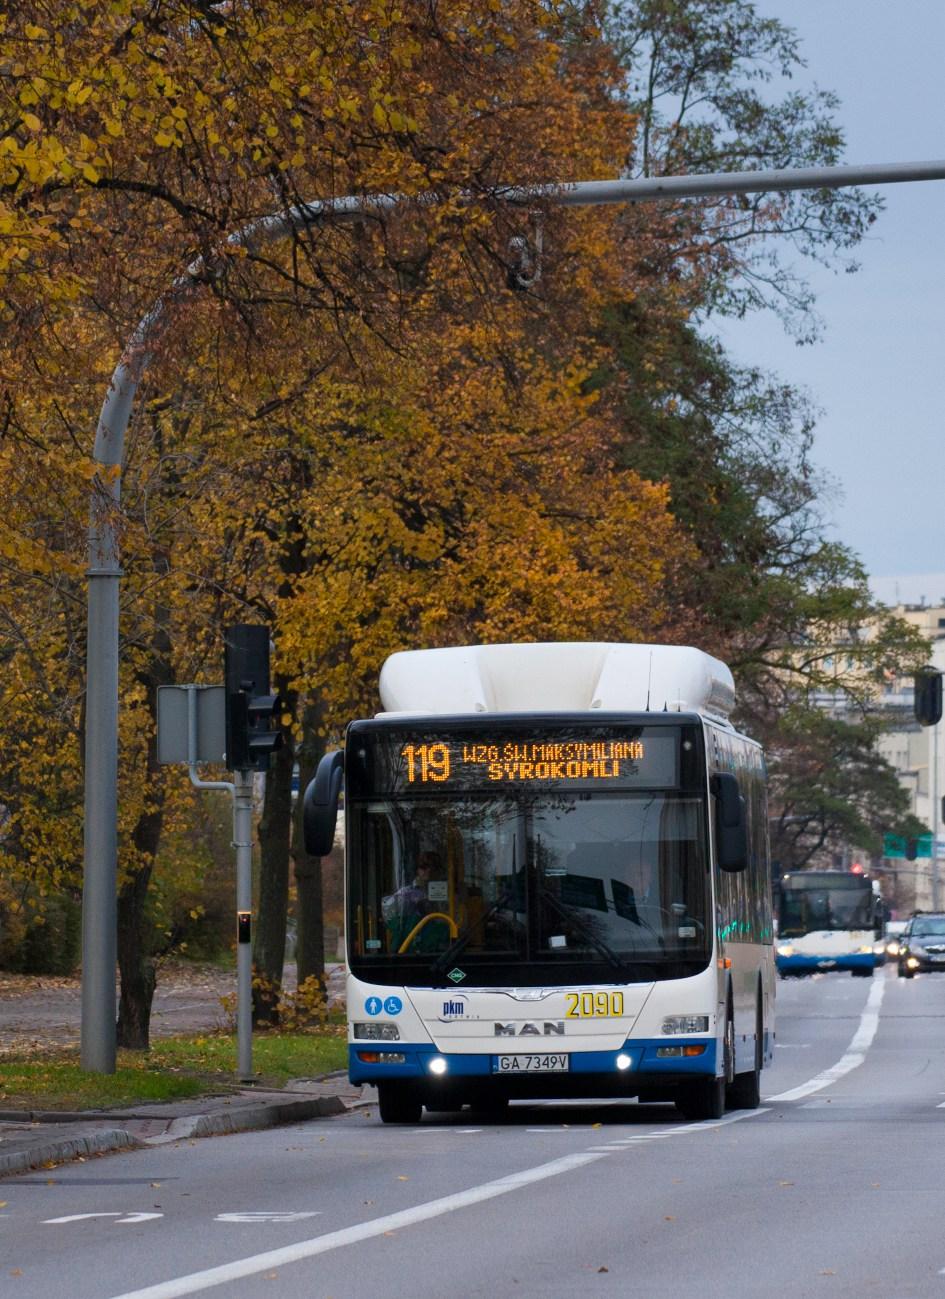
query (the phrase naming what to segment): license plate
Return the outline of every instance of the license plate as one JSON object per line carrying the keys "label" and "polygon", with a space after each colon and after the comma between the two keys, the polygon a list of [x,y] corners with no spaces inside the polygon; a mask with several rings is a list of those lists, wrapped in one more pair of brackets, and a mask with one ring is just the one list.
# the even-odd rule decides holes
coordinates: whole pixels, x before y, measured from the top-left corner
{"label": "license plate", "polygon": [[532,1072],[567,1072],[570,1068],[570,1058],[568,1054],[517,1054],[497,1056],[493,1071],[506,1074]]}

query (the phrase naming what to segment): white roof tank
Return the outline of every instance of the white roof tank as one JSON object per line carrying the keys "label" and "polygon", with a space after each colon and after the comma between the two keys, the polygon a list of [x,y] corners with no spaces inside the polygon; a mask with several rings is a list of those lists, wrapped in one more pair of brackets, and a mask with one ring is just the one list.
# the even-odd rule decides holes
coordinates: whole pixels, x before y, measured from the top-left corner
{"label": "white roof tank", "polygon": [[618,712],[663,711],[696,712],[726,722],[735,702],[734,682],[727,664],[693,647],[592,642],[566,643],[532,643],[467,646],[400,652],[388,657],[380,674],[380,696],[385,713],[424,715],[484,713],[575,712],[594,710]]}

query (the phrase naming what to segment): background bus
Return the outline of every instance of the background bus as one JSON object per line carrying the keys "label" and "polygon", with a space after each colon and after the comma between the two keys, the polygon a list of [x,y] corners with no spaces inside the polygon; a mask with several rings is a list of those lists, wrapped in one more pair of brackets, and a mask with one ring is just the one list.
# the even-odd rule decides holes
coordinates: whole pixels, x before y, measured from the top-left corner
{"label": "background bus", "polygon": [[873,881],[866,874],[849,871],[803,871],[784,874],[776,890],[778,933],[776,960],[778,972],[783,976],[800,976],[832,970],[847,970],[855,976],[870,977],[874,969],[885,961],[881,941],[884,930],[884,907]]}
{"label": "background bus", "polygon": [[352,1081],[377,1084],[383,1121],[416,1122],[425,1108],[502,1110],[513,1097],[621,1095],[674,1101],[690,1117],[719,1117],[728,1106],[758,1105],[761,1069],[772,1050],[774,964],[763,759],[757,745],[734,731],[726,716],[735,696],[727,667],[697,650],[677,647],[578,644],[466,647],[394,655],[382,672],[381,695],[387,712],[348,728],[344,754],[327,755],[305,797],[310,850],[322,854],[330,841],[342,762],[345,780],[349,1070]]}

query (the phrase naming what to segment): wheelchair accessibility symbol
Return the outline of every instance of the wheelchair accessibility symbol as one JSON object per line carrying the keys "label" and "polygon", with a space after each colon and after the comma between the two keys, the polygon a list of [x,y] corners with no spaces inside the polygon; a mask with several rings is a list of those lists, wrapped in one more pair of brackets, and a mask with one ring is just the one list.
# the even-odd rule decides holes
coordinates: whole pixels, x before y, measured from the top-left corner
{"label": "wheelchair accessibility symbol", "polygon": [[388,996],[383,1004],[383,1009],[388,1015],[395,1016],[399,1014],[403,1008],[403,1004],[401,999],[395,996]]}

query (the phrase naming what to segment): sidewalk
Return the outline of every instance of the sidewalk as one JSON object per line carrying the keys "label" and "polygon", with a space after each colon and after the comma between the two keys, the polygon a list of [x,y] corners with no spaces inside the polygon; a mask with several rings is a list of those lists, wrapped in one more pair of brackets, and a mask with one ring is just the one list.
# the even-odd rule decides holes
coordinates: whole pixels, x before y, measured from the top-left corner
{"label": "sidewalk", "polygon": [[188,1139],[266,1128],[340,1114],[373,1102],[375,1089],[352,1086],[343,1072],[312,1079],[297,1079],[277,1091],[247,1088],[231,1094],[172,1103],[139,1106],[134,1109],[77,1113],[0,1111],[0,1177],[100,1153]]}
{"label": "sidewalk", "polygon": [[[294,1080],[276,1091],[249,1087],[217,1096],[105,1111],[55,1112],[0,1110],[0,1177],[91,1155],[184,1139],[258,1129],[334,1115],[372,1102],[374,1089],[350,1086],[344,1073]],[[0,1074],[5,1053],[44,1046],[79,1047],[81,987],[77,979],[40,978],[0,974]],[[180,964],[164,971],[154,997],[151,1028],[154,1039],[177,1033],[208,1031],[224,1027],[227,1018],[220,998],[235,994],[235,972]],[[330,1006],[343,1005],[344,966],[336,962],[327,967]],[[294,987],[295,965],[286,964],[286,987]]]}

